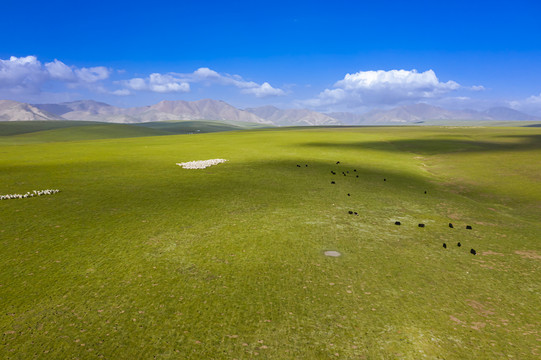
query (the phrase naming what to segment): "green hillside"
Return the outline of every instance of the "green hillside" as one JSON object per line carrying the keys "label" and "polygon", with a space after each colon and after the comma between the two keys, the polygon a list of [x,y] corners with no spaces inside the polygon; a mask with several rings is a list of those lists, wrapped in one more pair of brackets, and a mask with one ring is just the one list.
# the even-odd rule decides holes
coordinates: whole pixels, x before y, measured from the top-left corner
{"label": "green hillside", "polygon": [[196,120],[192,121],[173,121],[151,122],[136,124],[139,126],[162,130],[175,134],[185,134],[218,132],[239,130],[263,128],[268,127],[260,124],[243,122],[208,121],[206,120]]}
{"label": "green hillside", "polygon": [[7,136],[23,134],[27,133],[51,130],[65,128],[83,126],[93,126],[97,124],[103,124],[89,121],[52,121],[0,121],[0,136]]}
{"label": "green hillside", "polygon": [[[0,296],[1,358],[214,359],[400,359],[538,359],[540,354],[541,262],[541,128],[474,128],[414,127],[315,128],[225,132],[199,135],[152,136],[83,141],[77,127],[34,134],[43,142],[29,144],[22,134],[11,136],[11,146],[0,145],[0,195],[45,189],[60,189],[58,194],[15,200],[0,200]],[[183,161],[223,158],[229,161],[203,170],[187,170],[175,165]],[[330,250],[340,252],[340,257],[324,256]]]}
{"label": "green hillside", "polygon": [[135,137],[182,134],[195,134],[263,128],[267,127],[260,124],[239,122],[230,122],[197,120],[198,121],[173,121],[127,124],[104,123],[88,121],[24,121],[0,122],[0,144],[11,144],[90,140]]}
{"label": "green hillside", "polygon": [[0,144],[12,144],[31,143],[52,142],[75,141],[103,139],[109,139],[165,135],[169,135],[172,133],[155,129],[139,127],[133,125],[93,123],[93,124],[78,125],[70,127],[64,127],[51,130],[34,131],[10,136],[0,136]]}

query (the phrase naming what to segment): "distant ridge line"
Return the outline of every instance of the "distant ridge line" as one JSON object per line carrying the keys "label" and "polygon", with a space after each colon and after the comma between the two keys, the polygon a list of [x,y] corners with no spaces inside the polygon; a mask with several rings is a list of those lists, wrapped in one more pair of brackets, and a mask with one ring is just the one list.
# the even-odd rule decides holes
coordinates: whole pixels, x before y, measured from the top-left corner
{"label": "distant ridge line", "polygon": [[92,100],[83,100],[53,104],[31,104],[8,100],[0,100],[0,121],[71,120],[116,123],[139,123],[178,120],[188,120],[193,121],[204,120],[235,121],[274,126],[325,126],[348,125],[397,125],[420,124],[432,121],[450,122],[455,121],[541,121],[540,117],[532,116],[510,108],[496,107],[484,111],[468,110],[450,110],[422,103],[401,106],[386,110],[373,110],[363,114],[344,112],[323,113],[307,109],[280,109],[271,105],[253,108],[239,109],[221,100],[203,99],[195,101],[162,101],[154,105],[137,107],[123,108]]}

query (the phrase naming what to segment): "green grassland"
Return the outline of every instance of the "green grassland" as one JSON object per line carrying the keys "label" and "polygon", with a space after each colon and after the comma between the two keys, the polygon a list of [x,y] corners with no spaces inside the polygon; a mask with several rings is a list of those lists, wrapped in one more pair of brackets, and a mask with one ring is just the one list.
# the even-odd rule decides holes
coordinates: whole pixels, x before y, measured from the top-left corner
{"label": "green grassland", "polygon": [[[315,128],[237,131],[195,135],[150,136],[122,138],[121,128],[112,139],[81,138],[81,126],[64,130],[58,141],[38,141],[46,132],[6,136],[0,140],[0,195],[45,189],[61,189],[59,194],[25,199],[0,201],[0,358],[105,359],[143,358],[148,359],[330,359],[538,359],[541,355],[541,221],[541,128],[478,128],[422,127]],[[178,162],[225,157],[228,162],[202,170],[187,170],[174,165]],[[324,257],[325,250],[340,251],[341,257]]]}
{"label": "green grassland", "polygon": [[170,121],[129,124],[119,124],[88,121],[69,121],[22,121],[0,122],[0,145],[52,142],[106,139],[126,138],[180,134],[195,134],[265,128],[265,125],[244,122],[200,120],[192,121]]}

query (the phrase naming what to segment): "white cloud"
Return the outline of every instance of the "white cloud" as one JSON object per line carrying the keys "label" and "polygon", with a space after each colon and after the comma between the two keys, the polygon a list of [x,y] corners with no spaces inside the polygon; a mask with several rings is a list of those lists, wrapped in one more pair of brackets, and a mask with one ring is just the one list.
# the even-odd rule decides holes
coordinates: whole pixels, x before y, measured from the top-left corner
{"label": "white cloud", "polygon": [[530,114],[538,116],[541,116],[541,93],[538,95],[533,95],[525,99],[510,101],[509,100],[508,104],[511,108]]}
{"label": "white cloud", "polygon": [[47,72],[42,66],[35,56],[17,57],[11,55],[10,59],[4,60],[0,59],[0,89],[9,89],[15,92],[28,92],[32,93],[39,92],[41,85],[48,77]]}
{"label": "white cloud", "polygon": [[226,86],[233,86],[241,89],[241,93],[254,95],[259,98],[264,97],[286,95],[282,89],[272,87],[267,81],[261,84],[251,81],[245,81],[241,76],[237,75],[221,74],[207,67],[202,67],[191,73],[169,73],[165,74],[155,73],[151,74],[148,78],[134,78],[120,82],[125,88],[139,91],[144,90],[163,93],[172,92],[186,92],[190,91],[190,84],[201,83],[209,85],[216,84]]}
{"label": "white cloud", "polygon": [[333,89],[326,89],[315,98],[305,101],[306,105],[315,107],[333,105],[344,105],[350,107],[355,107],[381,105],[392,105],[407,101],[419,101],[439,97],[451,91],[459,89],[460,85],[454,81],[440,82],[432,69],[421,73],[416,70],[393,70],[387,71],[379,70],[377,71],[362,71],[351,74],[346,74],[344,78],[336,82]]}
{"label": "white cloud", "polygon": [[127,89],[119,89],[121,90],[116,90],[111,92],[111,94],[121,96],[125,96],[130,95],[133,93]]}
{"label": "white cloud", "polygon": [[78,79],[84,82],[89,83],[94,83],[100,80],[104,80],[109,78],[111,72],[108,68],[101,66],[96,67],[75,69],[75,73]]}
{"label": "white cloud", "polygon": [[255,95],[257,97],[264,97],[285,95],[285,92],[281,89],[272,87],[267,81],[261,84],[251,81],[246,81],[239,75],[220,74],[217,72],[208,68],[199,68],[191,74],[185,74],[186,78],[191,80],[193,82],[198,82],[207,81],[217,83],[223,85],[229,85],[234,86],[240,89],[242,93]]}
{"label": "white cloud", "polygon": [[[44,83],[50,81],[54,81],[65,83],[71,87],[75,87],[80,86],[89,87],[93,84],[108,78],[112,70],[105,67],[78,68],[74,66],[69,66],[56,59],[54,61],[43,64],[34,56],[19,57],[11,56],[10,59],[4,60],[0,59],[0,89],[5,89],[10,92],[17,93],[26,93],[30,94],[39,93]],[[95,89],[102,89],[98,85]]]}
{"label": "white cloud", "polygon": [[487,89],[484,86],[480,85],[473,85],[475,86],[471,86],[470,89],[474,91],[484,91]]}
{"label": "white cloud", "polygon": [[190,92],[190,87],[189,83],[180,78],[174,76],[170,74],[165,74],[153,73],[147,78],[133,78],[129,80],[125,80],[120,82],[124,86],[129,89],[139,91],[144,90],[161,93],[178,92]]}
{"label": "white cloud", "polygon": [[74,73],[72,68],[66,65],[62,62],[55,59],[54,61],[45,64],[45,68],[48,72],[51,78],[59,80],[71,81],[75,80],[76,77]]}
{"label": "white cloud", "polygon": [[257,97],[259,98],[271,96],[280,96],[285,94],[285,93],[282,89],[274,88],[267,82],[264,82],[264,83],[256,87],[252,87],[244,89],[240,92],[248,94],[253,94]]}

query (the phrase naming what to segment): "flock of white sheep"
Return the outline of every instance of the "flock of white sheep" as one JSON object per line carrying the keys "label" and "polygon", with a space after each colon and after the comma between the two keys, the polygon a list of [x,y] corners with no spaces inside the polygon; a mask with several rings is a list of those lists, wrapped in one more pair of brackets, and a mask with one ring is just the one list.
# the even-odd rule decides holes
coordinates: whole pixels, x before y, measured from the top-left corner
{"label": "flock of white sheep", "polygon": [[[12,194],[0,195],[0,200],[15,199],[20,199],[29,198],[37,196],[56,194],[61,190],[53,189],[47,189],[45,190],[33,190],[32,192],[28,192],[24,194]],[[226,162],[226,159],[212,159],[208,160],[203,160],[193,161],[182,163],[175,164],[182,167],[185,169],[203,169],[215,165]]]}
{"label": "flock of white sheep", "polygon": [[215,165],[226,162],[228,160],[222,159],[211,159],[209,160],[202,160],[180,163],[175,164],[185,169],[202,169]]}
{"label": "flock of white sheep", "polygon": [[0,200],[15,199],[20,199],[33,197],[37,196],[48,195],[54,194],[59,192],[61,190],[53,189],[47,189],[45,190],[33,190],[32,192],[28,192],[24,194],[12,194],[0,195]]}

